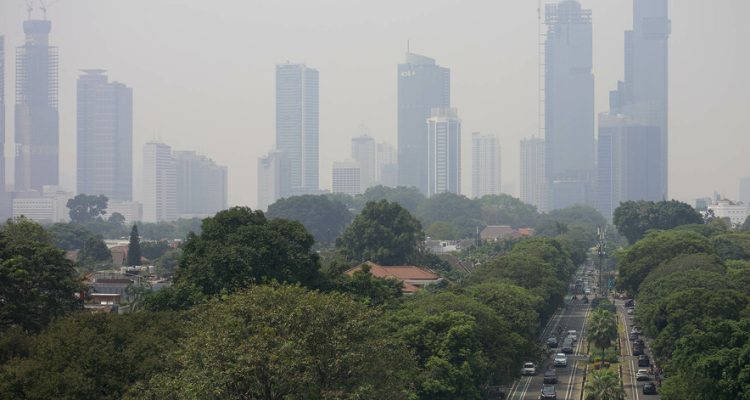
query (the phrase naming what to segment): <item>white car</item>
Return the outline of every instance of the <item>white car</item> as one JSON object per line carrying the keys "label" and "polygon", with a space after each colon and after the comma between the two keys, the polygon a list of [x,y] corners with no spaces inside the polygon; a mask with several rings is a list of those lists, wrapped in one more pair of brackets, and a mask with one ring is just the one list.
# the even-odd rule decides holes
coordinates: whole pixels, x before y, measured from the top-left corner
{"label": "white car", "polygon": [[648,370],[646,369],[638,369],[637,373],[636,374],[636,380],[639,381],[643,381],[643,380],[647,381],[651,380],[651,378]]}
{"label": "white car", "polygon": [[523,375],[528,375],[532,376],[536,374],[536,369],[535,364],[530,362],[526,362],[523,366],[521,373]]}
{"label": "white car", "polygon": [[567,358],[566,354],[562,353],[558,353],[555,355],[554,362],[554,366],[557,367],[567,367]]}
{"label": "white car", "polygon": [[568,331],[567,332],[567,336],[571,338],[573,342],[576,342],[577,340],[577,331],[575,330],[570,330]]}

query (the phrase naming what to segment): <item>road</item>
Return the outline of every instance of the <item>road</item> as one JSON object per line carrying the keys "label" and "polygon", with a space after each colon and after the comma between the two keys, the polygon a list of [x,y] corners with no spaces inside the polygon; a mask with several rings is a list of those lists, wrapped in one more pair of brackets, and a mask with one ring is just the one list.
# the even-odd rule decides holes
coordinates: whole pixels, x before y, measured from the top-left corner
{"label": "road", "polygon": [[[568,305],[553,316],[550,320],[539,338],[541,342],[546,343],[546,339],[551,336],[557,336],[561,347],[563,338],[556,332],[565,332],[569,330],[576,330],[578,339],[574,349],[574,353],[568,355],[568,365],[564,368],[556,368],[558,381],[555,385],[558,400],[576,400],[580,398],[585,370],[586,347],[585,340],[585,326],[590,310],[590,305],[575,301]],[[551,355],[545,360],[544,365],[538,365],[536,376],[527,376],[517,380],[509,392],[508,399],[513,400],[538,400],[543,384],[543,376],[545,371],[552,366],[552,360],[559,349],[552,349]]]}
{"label": "road", "polygon": [[[625,332],[620,334],[620,340],[622,352],[622,375],[624,387],[628,400],[659,400],[661,395],[644,395],[642,389],[646,382],[644,381],[636,381],[635,376],[638,369],[643,367],[638,367],[638,357],[632,355],[633,351],[632,342],[628,339],[627,334],[631,331],[633,324],[632,320],[626,312],[623,301],[618,300],[614,301],[617,307],[617,314],[625,328]],[[653,360],[647,341],[645,351],[651,360]]]}

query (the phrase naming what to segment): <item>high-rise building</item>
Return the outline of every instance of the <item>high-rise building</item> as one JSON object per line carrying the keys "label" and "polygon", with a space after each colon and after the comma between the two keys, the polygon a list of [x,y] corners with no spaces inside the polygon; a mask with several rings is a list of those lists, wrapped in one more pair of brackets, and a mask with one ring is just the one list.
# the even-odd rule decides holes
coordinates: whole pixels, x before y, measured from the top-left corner
{"label": "high-rise building", "polygon": [[472,190],[474,198],[480,198],[486,195],[497,195],[501,194],[502,181],[501,178],[501,147],[498,139],[495,135],[482,134],[477,132],[472,134]]}
{"label": "high-rise building", "polygon": [[170,146],[157,142],[149,142],[144,145],[143,152],[143,222],[155,222],[176,220],[178,215],[177,208],[177,186],[176,167]]}
{"label": "high-rise building", "polygon": [[333,193],[341,193],[353,196],[361,193],[362,189],[360,180],[362,175],[361,170],[361,165],[354,161],[348,161],[346,162],[335,162],[333,165]]}
{"label": "high-rise building", "polygon": [[41,191],[33,191],[19,192],[15,193],[12,202],[12,217],[15,218],[22,216],[41,223],[70,222],[69,210],[67,207],[67,202],[74,197],[74,194],[66,191],[56,186],[44,185]]}
{"label": "high-rise building", "polygon": [[309,68],[303,64],[286,64],[276,65],[276,149],[283,152],[289,163],[288,175],[280,178],[290,183],[282,185],[284,189],[288,188],[289,192],[281,192],[282,197],[299,194],[315,193],[319,192],[319,72],[315,69]]}
{"label": "high-rise building", "polygon": [[132,200],[132,164],[133,106],[132,89],[118,82],[109,82],[104,70],[84,70],[77,83],[77,192],[92,195],[105,195],[110,199],[127,201]]}
{"label": "high-rise building", "polygon": [[591,200],[592,180],[594,169],[594,80],[592,72],[592,33],[591,10],[583,9],[577,0],[561,0],[558,4],[547,4],[545,20],[548,28],[545,44],[545,165],[550,209],[564,208],[576,204],[588,204]]}
{"label": "high-rise building", "polygon": [[271,151],[266,155],[258,159],[257,209],[264,211],[272,204],[282,197],[282,193],[288,193],[289,189],[281,187],[285,184],[289,183],[281,178],[289,174],[284,172],[285,166],[285,162],[283,153],[279,151]]}
{"label": "high-rise building", "polygon": [[48,185],[57,186],[59,181],[59,127],[58,104],[58,53],[56,47],[49,46],[49,34],[51,30],[51,22],[46,20],[28,20],[22,25],[26,36],[25,44],[17,48],[16,57],[15,140],[16,144],[15,167],[15,190],[20,191],[36,190],[41,191],[43,186]]}
{"label": "high-rise building", "polygon": [[177,210],[179,217],[187,218],[198,217],[203,218],[212,216],[218,212],[227,208],[228,204],[227,167],[218,165],[211,159],[194,151],[175,151],[173,155],[176,164],[177,190]]}
{"label": "high-rise building", "polygon": [[750,177],[745,177],[740,180],[739,189],[739,200],[743,203],[750,206]]}
{"label": "high-rise building", "polygon": [[394,187],[398,186],[398,168],[397,161],[398,157],[396,149],[389,143],[384,142],[377,145],[377,160],[378,184],[387,187]]}
{"label": "high-rise building", "polygon": [[433,108],[443,108],[450,107],[450,70],[437,65],[434,59],[407,52],[405,64],[398,64],[398,185],[417,188],[424,194],[428,194],[428,169],[427,130],[425,126],[425,121],[432,116],[431,112]]}
{"label": "high-rise building", "polygon": [[547,212],[547,203],[548,197],[546,193],[545,164],[545,141],[541,138],[530,138],[528,139],[523,139],[520,146],[521,172],[520,180],[521,182],[520,197],[523,202],[534,206],[541,212]]}
{"label": "high-rise building", "polygon": [[366,134],[352,139],[351,147],[351,155],[353,160],[359,164],[361,175],[360,183],[362,191],[377,184],[378,174],[377,146],[374,139]]}
{"label": "high-rise building", "polygon": [[427,196],[448,192],[456,194],[461,194],[461,121],[458,117],[456,108],[436,108],[432,110],[431,117],[427,119],[427,147],[428,151],[427,164]]}
{"label": "high-rise building", "polygon": [[5,147],[5,70],[4,36],[0,36],[0,193],[5,192],[6,190],[6,176]]}

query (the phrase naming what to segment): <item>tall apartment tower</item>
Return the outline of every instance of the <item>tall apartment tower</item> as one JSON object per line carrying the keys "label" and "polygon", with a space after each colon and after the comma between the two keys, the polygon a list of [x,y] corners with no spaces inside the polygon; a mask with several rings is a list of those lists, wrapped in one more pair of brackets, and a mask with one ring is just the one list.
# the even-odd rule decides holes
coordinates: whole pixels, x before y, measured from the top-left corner
{"label": "tall apartment tower", "polygon": [[289,182],[283,186],[288,188],[289,192],[280,193],[282,197],[300,194],[315,193],[319,192],[319,72],[315,69],[309,68],[303,64],[287,64],[276,65],[276,149],[283,152],[289,163],[288,175],[281,178]]}
{"label": "tall apartment tower", "polygon": [[6,191],[6,174],[5,147],[5,88],[5,57],[4,36],[0,35],[0,193],[1,193]]}
{"label": "tall apartment tower", "polygon": [[445,108],[450,107],[450,70],[437,65],[434,59],[407,52],[405,64],[398,64],[398,184],[402,186],[415,187],[425,194],[429,194],[428,185],[428,164],[427,131],[425,127],[425,121],[432,116],[431,112],[433,108]]}
{"label": "tall apartment tower", "polygon": [[336,162],[333,164],[332,179],[332,193],[341,193],[354,196],[363,192],[360,180],[362,176],[361,168],[361,164],[355,161],[349,161],[345,162]]}
{"label": "tall apartment tower", "polygon": [[353,160],[359,164],[361,173],[360,184],[362,191],[377,184],[378,174],[377,146],[375,140],[371,137],[367,135],[352,138],[351,149],[351,155]]}
{"label": "tall apartment tower", "polygon": [[143,152],[143,218],[144,222],[172,221],[177,219],[177,181],[176,166],[170,146],[159,142],[149,142],[144,145]]}
{"label": "tall apartment tower", "polygon": [[108,81],[105,70],[84,70],[77,83],[77,192],[92,195],[106,195],[109,199],[128,201],[132,200],[132,169],[133,104],[132,89],[120,83]]}
{"label": "tall apartment tower", "polygon": [[498,139],[495,135],[491,135],[478,133],[473,133],[472,138],[472,190],[474,198],[480,198],[486,195],[500,195],[502,182],[501,175],[501,147]]}
{"label": "tall apartment tower", "polygon": [[218,212],[227,208],[228,202],[227,167],[218,165],[211,159],[194,151],[174,151],[173,156],[176,164],[177,212],[179,217],[189,218],[198,217],[203,218],[212,216]]}
{"label": "tall apartment tower", "polygon": [[520,149],[521,170],[520,183],[520,193],[521,201],[534,206],[541,212],[546,212],[548,208],[547,203],[548,197],[546,192],[545,165],[545,143],[544,139],[535,137],[521,140]]}
{"label": "tall apartment tower", "polygon": [[427,197],[448,192],[456,194],[461,194],[461,121],[458,117],[456,108],[436,108],[431,111],[431,116],[427,121],[427,148],[428,152],[427,163]]}
{"label": "tall apartment tower", "polygon": [[545,174],[548,186],[549,206],[552,210],[577,204],[587,204],[591,201],[592,179],[594,172],[594,78],[592,72],[592,32],[591,11],[583,8],[577,0],[561,0],[558,4],[547,4],[545,19],[548,28],[545,45]]}
{"label": "tall apartment tower", "polygon": [[285,159],[283,155],[280,151],[270,151],[267,155],[263,156],[258,159],[257,207],[260,211],[266,211],[268,207],[282,197],[282,193],[288,192],[288,188],[283,188],[282,185],[289,182],[282,179],[283,176],[289,176],[284,172],[285,164]]}
{"label": "tall apartment tower", "polygon": [[15,145],[15,191],[35,190],[41,192],[44,185],[57,186],[59,181],[59,126],[58,103],[58,52],[56,47],[49,46],[49,34],[51,30],[51,22],[47,20],[27,20],[22,24],[26,37],[24,45],[17,48],[16,55]]}

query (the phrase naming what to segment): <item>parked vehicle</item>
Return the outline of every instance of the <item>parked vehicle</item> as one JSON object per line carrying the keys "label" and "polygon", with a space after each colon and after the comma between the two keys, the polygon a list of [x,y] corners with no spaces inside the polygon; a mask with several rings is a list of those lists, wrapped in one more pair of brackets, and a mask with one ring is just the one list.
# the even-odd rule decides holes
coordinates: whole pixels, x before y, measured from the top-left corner
{"label": "parked vehicle", "polygon": [[536,368],[534,363],[530,362],[526,362],[523,366],[521,373],[523,375],[532,376],[536,374]]}
{"label": "parked vehicle", "polygon": [[567,367],[567,358],[566,354],[562,353],[557,353],[554,359],[553,363],[555,367]]}
{"label": "parked vehicle", "polygon": [[542,387],[541,394],[539,398],[541,400],[557,400],[555,387],[550,385],[546,385]]}
{"label": "parked vehicle", "polygon": [[656,395],[657,393],[657,389],[655,384],[651,382],[647,382],[643,387],[642,391],[644,395]]}
{"label": "parked vehicle", "polygon": [[648,356],[644,354],[642,355],[640,355],[638,361],[638,366],[641,367],[649,367],[650,365],[650,360]]}
{"label": "parked vehicle", "polygon": [[634,313],[634,308],[627,308],[626,313],[629,314],[629,315]]}
{"label": "parked vehicle", "polygon": [[544,375],[543,382],[545,384],[553,384],[557,383],[557,375],[555,369],[551,369],[546,371]]}
{"label": "parked vehicle", "polygon": [[633,299],[628,299],[624,304],[625,307],[627,308],[634,307],[635,303]]}
{"label": "parked vehicle", "polygon": [[651,380],[651,378],[648,370],[646,369],[638,369],[636,375],[636,380],[639,381],[647,381]]}
{"label": "parked vehicle", "polygon": [[507,389],[503,387],[495,386],[491,387],[489,387],[487,393],[488,394],[487,398],[490,400],[502,400],[506,399],[507,395]]}
{"label": "parked vehicle", "polygon": [[630,333],[629,335],[629,339],[632,341],[639,339],[639,334],[637,333]]}

